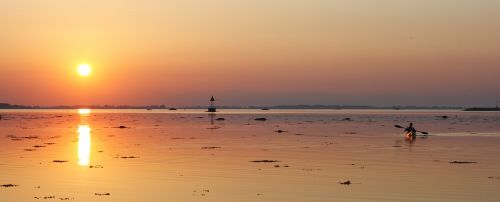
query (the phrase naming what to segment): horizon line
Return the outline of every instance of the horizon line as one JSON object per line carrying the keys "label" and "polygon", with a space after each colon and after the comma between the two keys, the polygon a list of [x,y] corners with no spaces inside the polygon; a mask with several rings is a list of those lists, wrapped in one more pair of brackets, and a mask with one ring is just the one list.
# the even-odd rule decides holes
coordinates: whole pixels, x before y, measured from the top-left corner
{"label": "horizon line", "polygon": [[[280,104],[276,105],[216,105],[217,108],[226,109],[261,109],[265,108],[280,109],[462,109],[467,107],[462,106],[444,105],[431,105],[433,106],[425,105],[374,105],[340,104]],[[158,104],[148,105],[113,105],[109,104],[101,105],[83,105],[79,104],[73,105],[24,105],[4,103],[0,103],[0,109],[78,109],[82,108],[101,109],[144,109],[148,108],[155,109],[166,109],[170,108],[189,109],[201,109],[206,108],[210,105],[183,105],[185,106],[175,105]]]}

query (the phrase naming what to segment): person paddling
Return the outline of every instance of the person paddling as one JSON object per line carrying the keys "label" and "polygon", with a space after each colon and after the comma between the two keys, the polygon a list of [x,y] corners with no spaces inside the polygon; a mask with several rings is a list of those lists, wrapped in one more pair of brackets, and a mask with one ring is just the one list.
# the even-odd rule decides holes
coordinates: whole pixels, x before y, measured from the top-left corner
{"label": "person paddling", "polygon": [[410,123],[408,127],[404,127],[399,125],[393,125],[397,128],[401,128],[405,130],[403,131],[407,133],[406,138],[408,140],[412,141],[416,139],[416,132],[421,133],[425,136],[429,135],[429,133],[428,132],[416,130],[413,126],[413,123]]}
{"label": "person paddling", "polygon": [[409,126],[404,129],[404,131],[408,134],[406,135],[407,139],[414,140],[416,138],[416,134],[417,130],[413,127],[413,123],[410,123]]}

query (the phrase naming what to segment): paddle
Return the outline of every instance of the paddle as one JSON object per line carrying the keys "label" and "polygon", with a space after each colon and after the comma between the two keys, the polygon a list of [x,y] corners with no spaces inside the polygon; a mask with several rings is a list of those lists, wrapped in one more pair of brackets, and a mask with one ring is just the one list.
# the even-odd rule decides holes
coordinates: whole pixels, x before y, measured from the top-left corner
{"label": "paddle", "polygon": [[[430,133],[423,131],[418,131],[417,129],[417,132],[419,132],[423,134],[427,135]],[[405,128],[405,127],[398,125],[393,125],[397,128]]]}

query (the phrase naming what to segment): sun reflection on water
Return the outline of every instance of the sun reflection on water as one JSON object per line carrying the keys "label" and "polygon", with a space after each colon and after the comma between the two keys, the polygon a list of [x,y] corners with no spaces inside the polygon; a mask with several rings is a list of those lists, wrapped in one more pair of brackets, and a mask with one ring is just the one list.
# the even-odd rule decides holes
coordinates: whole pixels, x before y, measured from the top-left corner
{"label": "sun reflection on water", "polygon": [[91,113],[91,109],[78,109],[78,114],[83,115],[89,115]]}
{"label": "sun reflection on water", "polygon": [[87,125],[79,125],[78,130],[78,164],[84,166],[88,166],[90,162],[91,139],[91,128]]}

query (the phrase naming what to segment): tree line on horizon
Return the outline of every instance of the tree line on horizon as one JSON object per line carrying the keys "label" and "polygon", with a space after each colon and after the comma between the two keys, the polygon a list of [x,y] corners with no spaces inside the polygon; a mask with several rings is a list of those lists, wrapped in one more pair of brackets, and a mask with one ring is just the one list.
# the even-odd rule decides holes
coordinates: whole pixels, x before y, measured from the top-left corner
{"label": "tree line on horizon", "polygon": [[[319,105],[285,105],[263,106],[217,106],[217,108],[222,109],[392,109],[396,110],[401,109],[463,109],[463,107],[457,106],[413,106],[415,105],[407,106],[396,106],[382,107],[366,105]],[[0,103],[0,109],[78,109],[82,108],[101,109],[167,109],[172,108],[165,105],[146,105],[142,106],[122,105],[69,105],[47,106],[39,106],[35,105],[31,106],[27,105],[18,105],[6,103]],[[204,109],[208,106],[183,106],[176,108],[183,109]]]}

